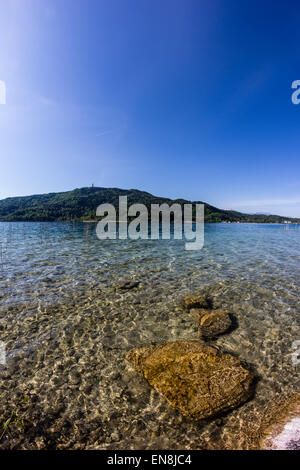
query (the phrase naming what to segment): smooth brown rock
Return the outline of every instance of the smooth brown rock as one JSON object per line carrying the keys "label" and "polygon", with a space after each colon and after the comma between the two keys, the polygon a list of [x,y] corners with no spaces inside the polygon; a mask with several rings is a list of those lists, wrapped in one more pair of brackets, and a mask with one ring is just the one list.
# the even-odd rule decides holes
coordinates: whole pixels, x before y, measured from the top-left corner
{"label": "smooth brown rock", "polygon": [[184,300],[186,308],[188,309],[197,308],[203,308],[207,309],[211,308],[211,305],[208,298],[206,296],[202,295],[197,295],[195,296],[186,296]]}
{"label": "smooth brown rock", "polygon": [[229,354],[225,354],[214,348],[197,341],[176,341],[156,346],[136,348],[128,352],[127,359],[170,404],[192,419],[199,420],[221,413],[236,407],[247,400],[251,395],[253,376],[241,363],[238,359]]}
{"label": "smooth brown rock", "polygon": [[231,327],[232,323],[229,312],[221,310],[213,310],[208,313],[200,318],[199,325],[199,332],[202,337],[208,339],[224,333]]}

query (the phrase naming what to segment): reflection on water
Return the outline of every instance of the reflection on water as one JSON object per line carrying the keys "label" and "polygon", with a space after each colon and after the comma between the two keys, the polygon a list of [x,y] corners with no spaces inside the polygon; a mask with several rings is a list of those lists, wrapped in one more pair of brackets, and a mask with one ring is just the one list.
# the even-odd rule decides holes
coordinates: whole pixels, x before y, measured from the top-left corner
{"label": "reflection on water", "polygon": [[[24,435],[16,433],[14,445],[28,447],[121,448],[203,448],[246,447],[249,424],[258,423],[264,409],[270,402],[283,394],[299,391],[299,365],[292,364],[293,342],[300,339],[299,310],[300,280],[300,225],[228,224],[207,224],[205,228],[205,247],[200,251],[185,251],[184,241],[118,240],[97,240],[94,224],[68,223],[0,223],[0,339],[6,344],[7,366],[0,366],[1,393],[0,398],[1,408],[20,410],[32,424]],[[168,405],[124,360],[126,352],[133,347],[177,339],[197,339],[197,328],[193,319],[182,309],[180,301],[185,294],[204,290],[212,297],[214,306],[231,309],[238,321],[238,329],[214,341],[217,346],[235,354],[252,366],[259,378],[254,399],[220,419],[196,423],[190,421]],[[128,291],[116,290],[115,285],[126,279],[140,281],[139,288]]]}

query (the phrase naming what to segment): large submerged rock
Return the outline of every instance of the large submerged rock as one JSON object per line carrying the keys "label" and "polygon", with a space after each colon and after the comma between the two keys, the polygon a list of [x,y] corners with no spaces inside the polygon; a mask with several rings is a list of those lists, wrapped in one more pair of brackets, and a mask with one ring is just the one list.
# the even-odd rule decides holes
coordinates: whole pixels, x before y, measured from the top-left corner
{"label": "large submerged rock", "polygon": [[236,407],[247,400],[251,396],[253,376],[241,363],[238,359],[229,354],[222,353],[217,349],[197,341],[175,341],[156,346],[142,347],[131,350],[127,355],[127,359],[170,404],[192,419],[197,420],[204,419]]}

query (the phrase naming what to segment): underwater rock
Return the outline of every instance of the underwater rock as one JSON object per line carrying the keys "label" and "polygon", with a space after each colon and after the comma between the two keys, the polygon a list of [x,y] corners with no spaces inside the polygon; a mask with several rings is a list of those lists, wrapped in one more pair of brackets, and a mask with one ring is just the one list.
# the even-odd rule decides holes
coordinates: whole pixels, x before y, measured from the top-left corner
{"label": "underwater rock", "polygon": [[253,374],[244,367],[238,359],[229,354],[221,352],[215,348],[204,344],[199,341],[175,341],[156,346],[152,346],[136,348],[128,352],[126,358],[163,397],[174,407],[178,409],[186,416],[194,420],[204,419],[221,413],[234,408],[244,402],[250,397],[252,392]]}
{"label": "underwater rock", "polygon": [[199,334],[204,338],[209,339],[224,333],[231,327],[232,323],[229,312],[217,309],[219,310],[213,310],[208,313],[200,318],[199,325]]}
{"label": "underwater rock", "polygon": [[199,325],[199,335],[206,339],[209,339],[224,333],[231,327],[232,323],[231,317],[229,312],[219,309],[214,310],[210,310],[202,308],[191,308],[190,313],[195,320]]}
{"label": "underwater rock", "polygon": [[138,287],[140,283],[139,281],[125,281],[120,283],[115,287],[122,290],[129,290]]}
{"label": "underwater rock", "polygon": [[184,302],[187,309],[198,308],[203,308],[207,309],[211,308],[211,304],[209,300],[206,296],[202,295],[194,295],[192,296],[190,295],[185,297]]}
{"label": "underwater rock", "polygon": [[208,314],[208,310],[203,308],[191,308],[189,312],[196,322],[199,323],[201,319],[203,316]]}

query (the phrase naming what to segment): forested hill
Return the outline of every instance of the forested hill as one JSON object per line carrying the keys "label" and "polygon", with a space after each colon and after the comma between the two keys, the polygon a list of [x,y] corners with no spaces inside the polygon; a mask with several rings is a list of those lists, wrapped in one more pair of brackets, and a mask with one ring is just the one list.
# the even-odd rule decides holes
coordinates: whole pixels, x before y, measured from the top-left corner
{"label": "forested hill", "polygon": [[[13,197],[0,200],[0,221],[75,221],[96,219],[95,215],[97,206],[103,203],[112,203],[117,209],[119,204],[119,196],[126,195],[128,198],[128,205],[135,203],[142,203],[146,205],[150,214],[150,206],[152,203],[159,204],[166,203],[170,204],[175,203],[183,204],[192,202],[181,199],[174,200],[154,196],[149,193],[133,189],[127,190],[114,188],[86,187],[65,192],[19,197]],[[257,222],[282,223],[285,221],[300,222],[300,219],[295,219],[273,215],[253,214],[249,215],[234,211],[222,210],[205,203],[205,220],[208,222],[220,222],[224,221],[233,222]],[[199,203],[202,201],[193,201]]]}

